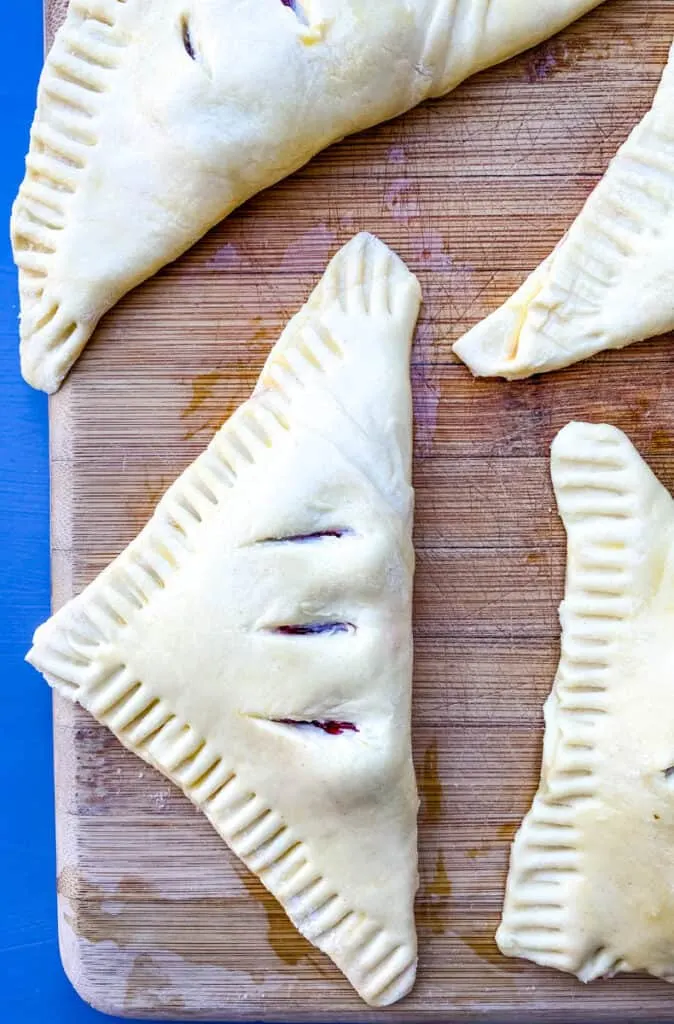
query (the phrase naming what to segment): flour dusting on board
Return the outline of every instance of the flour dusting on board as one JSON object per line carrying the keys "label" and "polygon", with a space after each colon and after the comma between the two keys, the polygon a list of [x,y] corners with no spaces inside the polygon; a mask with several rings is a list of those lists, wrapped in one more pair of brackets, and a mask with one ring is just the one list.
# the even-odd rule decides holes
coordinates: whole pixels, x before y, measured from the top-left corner
{"label": "flour dusting on board", "polygon": [[389,148],[388,155],[388,159],[390,163],[398,165],[405,163],[407,158],[405,150],[402,145],[394,145]]}
{"label": "flour dusting on board", "polygon": [[237,246],[233,242],[228,242],[217,250],[206,265],[208,269],[214,269],[226,272],[240,269],[243,261],[241,254]]}
{"label": "flour dusting on board", "polygon": [[298,269],[304,269],[308,266],[322,272],[324,267],[333,251],[336,243],[336,233],[323,223],[306,231],[297,239],[289,244],[286,249],[280,267],[281,272],[297,273]]}

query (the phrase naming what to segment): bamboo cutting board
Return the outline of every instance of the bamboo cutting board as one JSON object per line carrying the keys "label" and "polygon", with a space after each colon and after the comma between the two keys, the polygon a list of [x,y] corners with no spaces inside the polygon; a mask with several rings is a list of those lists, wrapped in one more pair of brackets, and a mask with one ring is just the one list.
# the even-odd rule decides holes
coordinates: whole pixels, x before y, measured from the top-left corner
{"label": "bamboo cutting board", "polygon": [[[564,540],[548,479],[548,448],[554,433],[572,418],[609,421],[627,431],[668,488],[674,488],[674,391],[667,385],[674,352],[668,339],[637,346],[528,383],[475,382],[450,353],[450,342],[500,303],[559,240],[625,135],[649,107],[674,31],[672,0],[612,0],[554,40],[470,82],[446,98],[330,149],[301,172],[250,202],[180,260],[124,300],[105,320],[63,389],[51,402],[54,602],[58,605],[82,588],[141,528],[164,489],[209,441],[214,430],[250,392],[271,344],[320,276],[330,255],[359,229],[371,229],[397,250],[421,280],[425,299],[414,351],[417,586],[414,739],[420,794],[419,981],[410,999],[387,1011],[368,1011],[329,961],[296,934],[275,902],[238,862],[187,800],[80,710],[56,699],[55,715],[60,933],[65,967],[83,997],[111,1013],[160,1018],[306,1020],[572,1021],[674,1019],[674,990],[655,980],[628,976],[585,988],[573,979],[500,956],[494,944],[510,841],[536,787],[542,740],[542,703],[550,687],[558,653],[557,609],[563,586]],[[46,0],[50,33],[63,17],[63,0]]]}

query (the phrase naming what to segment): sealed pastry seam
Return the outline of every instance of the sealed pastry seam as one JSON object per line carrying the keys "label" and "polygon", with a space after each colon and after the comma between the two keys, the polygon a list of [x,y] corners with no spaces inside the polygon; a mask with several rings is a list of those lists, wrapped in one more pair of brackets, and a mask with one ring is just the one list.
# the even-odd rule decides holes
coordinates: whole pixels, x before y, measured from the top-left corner
{"label": "sealed pastry seam", "polygon": [[671,759],[667,648],[671,649],[671,588],[668,580],[674,518],[673,501],[620,430],[607,426],[571,423],[555,440],[552,451],[552,475],[560,513],[568,534],[568,560],[565,599],[561,607],[562,638],[559,668],[545,710],[546,726],[540,787],[513,845],[503,916],[496,938],[502,952],[576,974],[584,981],[626,970],[646,970],[663,977],[674,976],[674,949],[669,928],[672,919],[670,837],[672,800],[666,777]]}
{"label": "sealed pastry seam", "polygon": [[472,0],[464,5],[442,0],[384,0],[375,7],[356,0],[322,0],[293,9],[279,0],[246,0],[232,5],[210,0],[71,0],[64,25],[58,32],[42,73],[25,177],[12,213],[12,238],[20,275],[22,372],[29,383],[51,392],[57,389],[103,315],[124,294],[176,258],[241,203],[304,165],[314,154],[343,137],[403,113],[426,98],[448,92],[468,76],[538,42],[596,6],[602,0],[544,0],[536,8],[509,0]]}
{"label": "sealed pastry seam", "polygon": [[[91,662],[82,661],[81,642],[95,646],[97,629],[87,636],[78,632],[78,649],[75,655],[47,646],[35,655],[35,663],[55,690],[80,704],[111,731],[129,749],[169,777],[204,814],[233,851],[284,906],[293,924],[305,937],[334,960],[365,1000],[373,1005],[385,1005],[402,997],[412,986],[416,972],[416,944],[402,943],[377,922],[354,909],[317,869],[303,840],[258,794],[250,791],[217,751],[217,747],[194,730],[123,665],[97,666],[94,652]],[[92,619],[107,611],[116,616],[112,603],[119,600],[119,591],[114,587],[109,594],[102,593],[89,612]]]}
{"label": "sealed pastry seam", "polygon": [[[36,117],[31,132],[31,146],[26,161],[26,174],[12,213],[12,238],[15,260],[20,272],[19,281],[23,315],[22,334],[22,354],[27,361],[25,371],[60,380],[85,343],[92,327],[68,307],[68,297],[50,286],[50,264],[59,247],[59,239],[72,215],[72,197],[99,141],[98,133],[105,97],[122,62],[125,40],[116,27],[118,9],[127,0],[100,0],[95,5],[71,1],[67,24],[59,31],[45,64],[39,87],[38,104],[51,112],[49,117]],[[37,349],[37,360],[45,363],[44,369],[32,365],[31,352]]]}
{"label": "sealed pastry seam", "polygon": [[531,275],[506,303],[456,342],[453,349],[475,375],[517,379],[566,366],[606,349],[616,349],[674,329],[672,237],[674,230],[674,123],[671,116],[674,91],[673,50],[651,108],[622,146],[571,228],[550,256]]}
{"label": "sealed pastry seam", "polygon": [[[368,236],[359,236],[336,257],[318,288],[273,349],[256,390],[165,495],[145,529],[95,581],[37,631],[29,658],[58,692],[82,705],[134,752],[168,776],[202,810],[230,847],[276,896],[300,932],[332,958],[367,1002],[381,1006],[401,998],[413,984],[416,967],[413,903],[416,880],[416,803],[409,730],[411,670],[411,495],[408,451],[396,441],[398,430],[410,432],[409,380],[402,379],[419,302],[418,283],[385,246]],[[372,465],[350,466],[350,453],[359,449],[368,387],[381,430],[371,432]],[[357,874],[370,871],[359,843],[402,867],[402,875],[378,886]],[[368,343],[383,350],[371,353],[375,368],[387,355],[398,387],[379,397],[366,366]],[[285,484],[288,513],[266,506],[267,489]],[[218,559],[243,589],[229,606]],[[383,919],[361,907],[358,895],[368,883]],[[345,472],[347,485],[343,508],[329,500]],[[344,856],[351,821],[356,821],[351,867]],[[343,814],[335,817],[331,793],[343,787]],[[313,485],[314,444],[326,474]],[[307,419],[323,408],[324,423],[314,432]],[[203,579],[211,570],[218,590],[209,595]],[[383,645],[393,648],[388,663],[375,660]],[[398,578],[403,594],[389,593],[389,575]],[[291,772],[283,792],[274,776]],[[183,657],[172,681],[166,667]],[[324,806],[324,821],[317,821],[313,806]],[[341,424],[340,437],[331,436],[330,424]],[[302,481],[303,463],[309,463],[309,479]],[[297,481],[282,475],[295,466]],[[196,664],[187,655],[195,644]],[[372,337],[360,336],[369,323]]]}

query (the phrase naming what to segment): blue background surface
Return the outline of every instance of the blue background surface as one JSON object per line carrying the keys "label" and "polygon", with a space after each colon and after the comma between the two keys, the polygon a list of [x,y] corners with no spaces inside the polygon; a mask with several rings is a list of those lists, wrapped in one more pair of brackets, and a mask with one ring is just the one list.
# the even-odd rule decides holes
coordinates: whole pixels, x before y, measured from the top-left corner
{"label": "blue background surface", "polygon": [[56,922],[51,703],[49,690],[23,659],[35,627],[49,612],[49,508],[47,399],[21,382],[18,364],[18,295],[7,229],[11,201],[21,180],[42,57],[42,0],[20,0],[3,10],[3,58],[0,82],[0,115],[2,122],[0,165],[0,486],[0,661],[2,668],[2,737],[0,743],[0,774],[4,804],[0,812],[0,865],[3,883],[0,916],[0,1019],[7,1024],[71,1024],[112,1020],[84,1004],[71,987],[61,967],[57,945]]}

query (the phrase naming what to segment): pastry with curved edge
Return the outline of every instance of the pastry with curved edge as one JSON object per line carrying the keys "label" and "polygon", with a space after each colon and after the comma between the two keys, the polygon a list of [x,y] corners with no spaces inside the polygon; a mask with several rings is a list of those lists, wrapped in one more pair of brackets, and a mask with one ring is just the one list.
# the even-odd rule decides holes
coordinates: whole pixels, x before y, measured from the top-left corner
{"label": "pastry with curved edge", "polygon": [[227,844],[276,897],[299,932],[330,956],[367,1003],[383,1006],[404,996],[414,983],[417,953],[413,906],[417,882],[416,812],[418,803],[411,752],[412,590],[414,559],[412,536],[410,345],[421,297],[417,281],[385,244],[361,234],[334,258],[320,284],[273,348],[255,390],[160,501],[146,528],[99,577],[37,630],[28,659],[58,692],[82,705],[130,749],[174,781],[203,812]]}
{"label": "pastry with curved edge", "polygon": [[338,139],[405,112],[426,98],[446,93],[470,75],[539,42],[599,4],[602,0],[403,0],[298,0],[293,4],[279,0],[71,0],[65,22],[57,34],[41,77],[26,174],[12,213],[12,240],[19,276],[21,307],[21,365],[25,380],[48,393],[58,388],[103,315],[125,294],[182,253],[245,200],[300,168],[315,154]]}
{"label": "pastry with curved edge", "polygon": [[573,423],[560,432],[552,447],[552,476],[559,508],[568,536],[566,591],[560,614],[562,627],[561,657],[552,693],[545,706],[545,737],[540,788],[513,844],[503,917],[496,939],[503,953],[576,974],[584,982],[621,972],[644,970],[667,980],[674,980],[674,717],[670,709],[674,691],[674,502],[624,434],[611,426]]}
{"label": "pastry with curved edge", "polygon": [[674,329],[674,47],[651,109],[622,146],[576,220],[558,246],[507,302],[456,342],[453,349],[476,376],[498,376],[513,380],[561,368],[605,350],[620,348]]}

